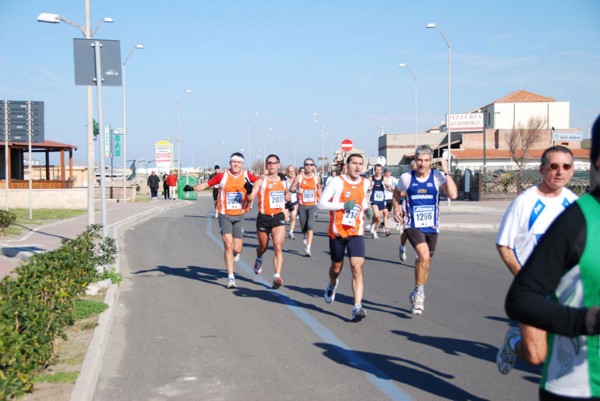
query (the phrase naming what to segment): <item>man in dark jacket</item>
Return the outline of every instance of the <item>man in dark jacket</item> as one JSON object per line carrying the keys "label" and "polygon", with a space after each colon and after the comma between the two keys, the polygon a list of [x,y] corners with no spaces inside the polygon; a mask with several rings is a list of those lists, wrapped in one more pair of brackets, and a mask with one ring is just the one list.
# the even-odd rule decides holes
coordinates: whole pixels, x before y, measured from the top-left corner
{"label": "man in dark jacket", "polygon": [[153,199],[157,199],[158,190],[160,182],[160,178],[156,175],[155,171],[152,171],[151,175],[149,176],[147,180],[147,184],[150,188],[151,192],[151,198]]}

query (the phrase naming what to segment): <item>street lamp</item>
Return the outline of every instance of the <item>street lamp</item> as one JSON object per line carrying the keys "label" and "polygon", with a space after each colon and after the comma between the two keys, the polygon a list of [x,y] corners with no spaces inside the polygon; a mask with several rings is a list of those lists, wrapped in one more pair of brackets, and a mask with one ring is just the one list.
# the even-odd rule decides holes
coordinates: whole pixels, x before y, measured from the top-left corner
{"label": "street lamp", "polygon": [[128,54],[123,63],[123,201],[125,204],[127,200],[126,191],[126,165],[127,157],[126,159],[127,129],[126,99],[126,66],[128,61],[134,50],[139,49],[143,49],[144,45],[139,44],[132,46],[132,47]]}
{"label": "street lamp", "polygon": [[324,124],[319,114],[315,112],[313,114],[316,118],[314,121],[318,123],[320,125],[321,129],[321,146],[322,150],[321,165],[321,177],[324,177],[325,152],[324,149]]}
{"label": "street lamp", "polygon": [[416,77],[413,73],[409,66],[405,63],[401,63],[398,67],[403,67],[407,69],[411,76],[412,76],[414,84],[414,132],[415,150],[418,145],[417,134],[418,134],[417,115],[417,81]]}
{"label": "street lamp", "polygon": [[[449,128],[449,120],[451,112],[451,47],[450,43],[441,28],[435,23],[430,23],[426,25],[426,28],[431,29],[436,29],[439,31],[447,45],[448,49],[448,110],[446,118],[446,129],[448,136],[447,152],[448,162],[448,167],[451,172],[452,167],[451,162],[451,132]],[[448,205],[450,206],[451,202],[450,198],[448,196]]]}
{"label": "street lamp", "polygon": [[185,89],[181,94],[177,102],[177,145],[178,167],[178,174],[181,175],[181,165],[180,144],[180,102],[183,95],[187,93],[191,93],[193,91],[190,89]]}
{"label": "street lamp", "polygon": [[259,115],[259,113],[255,112],[251,117],[248,122],[248,158],[247,158],[250,164],[248,167],[248,170],[251,170],[252,168],[251,147],[251,124],[255,117]]}
{"label": "street lamp", "polygon": [[[88,225],[93,225],[95,221],[95,215],[94,198],[95,194],[94,149],[93,96],[93,90],[91,84],[86,87],[87,111],[87,148],[88,172],[87,176],[88,186],[87,212],[88,218]],[[64,22],[80,30],[86,39],[91,39],[99,27],[102,22],[110,23],[114,22],[112,18],[102,18],[92,33],[90,21],[90,5],[89,0],[85,0],[85,25],[81,26],[57,14],[45,13],[41,13],[37,18],[37,22],[54,23]]]}

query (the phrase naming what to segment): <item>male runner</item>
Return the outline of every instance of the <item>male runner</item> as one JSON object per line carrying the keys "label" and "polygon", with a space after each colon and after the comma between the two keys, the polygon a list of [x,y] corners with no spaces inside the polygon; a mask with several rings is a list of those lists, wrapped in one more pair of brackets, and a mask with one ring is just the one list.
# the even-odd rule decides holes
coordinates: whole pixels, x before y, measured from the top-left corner
{"label": "male runner", "polygon": [[[568,148],[561,146],[554,146],[545,150],[542,155],[539,170],[543,180],[539,184],[530,188],[522,193],[511,203],[504,216],[499,229],[496,240],[496,245],[501,258],[512,274],[516,276],[545,232],[558,215],[577,199],[576,195],[565,187],[573,175],[573,154]],[[515,364],[517,355],[530,364],[537,365],[543,362],[547,352],[546,339],[546,332],[531,326],[520,323],[519,327],[511,327],[506,334],[504,343],[498,352],[496,360],[498,369],[502,374],[507,374]]]}
{"label": "male runner", "polygon": [[297,194],[289,191],[296,175],[296,171],[294,165],[290,165],[287,167],[286,174],[287,179],[284,182],[286,189],[290,194],[290,208],[286,209],[288,217],[286,220],[288,220],[290,225],[289,231],[288,236],[287,234],[288,239],[295,239],[294,231],[296,223],[296,219],[298,211],[298,201]]}
{"label": "male runner", "polygon": [[292,193],[296,192],[298,195],[299,210],[298,211],[303,234],[305,235],[305,243],[306,247],[304,256],[311,257],[311,246],[314,234],[314,223],[317,210],[317,202],[321,193],[321,186],[320,181],[316,173],[316,167],[313,159],[307,158],[304,162],[304,167],[305,171],[297,175],[292,183],[291,190]]}
{"label": "male runner", "polygon": [[362,305],[364,286],[363,271],[365,251],[364,232],[364,225],[365,215],[372,216],[373,211],[369,207],[367,192],[370,186],[370,181],[360,176],[363,166],[363,157],[358,154],[352,154],[347,158],[348,171],[346,175],[335,177],[325,189],[318,203],[319,209],[330,211],[329,240],[331,263],[329,271],[329,283],[324,293],[326,303],[333,303],[339,282],[338,278],[343,266],[344,252],[348,252],[353,277],[352,282],[352,288],[354,296],[354,307],[352,313],[352,321],[359,321],[366,317],[366,312]]}
{"label": "male runner", "polygon": [[[218,186],[214,186],[213,189],[212,194],[214,202],[215,212],[214,218],[218,218],[218,214],[217,201],[219,190]],[[215,164],[214,169],[214,173],[209,176],[209,180],[213,178],[215,176],[220,173],[220,166]]]}
{"label": "male runner", "polygon": [[384,219],[384,232],[387,237],[390,233],[389,228],[389,223],[388,221],[390,214],[393,210],[393,197],[394,189],[397,184],[397,178],[393,177],[390,169],[384,169],[384,174],[383,183],[385,191],[384,190],[385,207],[383,211]]}
{"label": "male runner", "polygon": [[592,141],[590,158],[592,174],[592,193],[583,196],[556,218],[530,256],[522,269],[515,278],[506,298],[505,309],[509,317],[547,331],[548,350],[539,391],[539,400],[600,400],[600,246],[600,117],[592,127]]}
{"label": "male runner", "polygon": [[[378,239],[377,231],[382,221],[383,210],[385,210],[385,189],[383,179],[383,166],[377,163],[374,167],[374,174],[371,180],[371,188],[370,203],[374,213],[370,231],[373,236],[373,239]],[[389,235],[386,231],[386,236]]]}
{"label": "male runner", "polygon": [[186,186],[183,191],[201,191],[209,187],[219,186],[218,202],[219,222],[224,247],[224,259],[228,277],[227,288],[236,288],[234,269],[234,262],[239,259],[243,244],[243,216],[248,210],[247,194],[251,192],[252,184],[259,178],[243,169],[244,157],[242,153],[236,152],[230,156],[230,168],[221,172],[208,181],[194,186]]}
{"label": "male runner", "polygon": [[403,221],[403,212],[398,200],[403,191],[406,195],[406,211],[407,217],[405,230],[407,237],[417,254],[418,259],[415,266],[415,287],[409,296],[412,314],[423,314],[425,301],[424,287],[428,279],[431,261],[434,253],[439,231],[439,201],[440,189],[444,191],[450,199],[455,199],[457,195],[457,188],[451,176],[448,172],[447,160],[441,159],[442,171],[431,169],[433,150],[427,145],[420,145],[415,150],[416,170],[402,174],[395,189],[394,204],[395,219],[398,223]]}
{"label": "male runner", "polygon": [[270,236],[273,240],[274,258],[274,268],[273,289],[278,289],[284,284],[281,275],[283,264],[283,253],[282,248],[285,237],[285,203],[290,201],[289,193],[278,173],[280,162],[280,158],[276,155],[272,154],[266,157],[266,166],[265,175],[260,178],[256,181],[252,191],[247,200],[251,203],[258,194],[258,205],[259,209],[256,223],[258,240],[259,244],[256,250],[257,255],[254,266],[254,271],[258,276],[262,271],[263,255],[267,250]]}

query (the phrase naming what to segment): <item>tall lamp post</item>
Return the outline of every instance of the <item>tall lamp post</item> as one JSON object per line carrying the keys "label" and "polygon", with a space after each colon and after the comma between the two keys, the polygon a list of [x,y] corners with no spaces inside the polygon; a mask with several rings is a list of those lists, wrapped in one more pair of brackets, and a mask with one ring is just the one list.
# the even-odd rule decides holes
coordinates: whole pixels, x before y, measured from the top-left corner
{"label": "tall lamp post", "polygon": [[123,201],[125,204],[127,200],[126,187],[126,183],[127,179],[126,172],[127,155],[126,151],[127,147],[127,124],[126,101],[126,69],[127,63],[134,50],[138,49],[142,49],[145,47],[140,44],[135,44],[131,49],[128,54],[123,63],[123,82],[122,80],[123,88]]}
{"label": "tall lamp post", "polygon": [[181,99],[186,93],[190,93],[193,91],[190,89],[185,89],[181,94],[177,102],[177,146],[178,168],[178,173],[180,177],[181,175],[181,164],[180,143],[180,105]]}
{"label": "tall lamp post", "polygon": [[[95,194],[94,147],[93,100],[93,87],[89,84],[86,88],[87,110],[87,148],[88,172],[87,176],[88,184],[88,198],[87,202],[88,210],[88,225],[93,225],[95,221],[94,214],[95,214],[94,199]],[[114,22],[112,18],[103,18],[92,32],[91,30],[90,15],[90,4],[89,0],[85,0],[85,25],[81,26],[57,14],[47,13],[41,13],[37,18],[37,22],[54,23],[64,22],[80,30],[86,39],[92,39],[102,22],[110,23]]]}
{"label": "tall lamp post", "polygon": [[418,141],[417,137],[418,133],[417,112],[417,81],[416,77],[413,73],[409,66],[405,63],[401,63],[398,67],[403,67],[407,69],[411,76],[412,76],[414,84],[414,133],[415,149],[418,145]]}
{"label": "tall lamp post", "polygon": [[[434,23],[430,23],[426,25],[426,28],[431,29],[437,29],[440,33],[447,45],[448,51],[448,110],[446,118],[446,128],[448,135],[447,153],[448,161],[448,167],[451,173],[452,170],[451,159],[451,132],[449,128],[449,120],[451,112],[451,45],[446,36],[438,24]],[[448,196],[448,205],[450,206],[451,202],[450,198]]]}
{"label": "tall lamp post", "polygon": [[321,116],[317,113],[316,112],[312,115],[316,117],[314,121],[318,123],[320,125],[321,131],[321,163],[321,177],[324,177],[325,173],[325,161],[324,140],[324,124]]}
{"label": "tall lamp post", "polygon": [[247,151],[249,166],[247,166],[248,170],[252,170],[251,146],[251,124],[255,117],[259,115],[259,113],[255,112],[250,118],[248,121],[248,149]]}

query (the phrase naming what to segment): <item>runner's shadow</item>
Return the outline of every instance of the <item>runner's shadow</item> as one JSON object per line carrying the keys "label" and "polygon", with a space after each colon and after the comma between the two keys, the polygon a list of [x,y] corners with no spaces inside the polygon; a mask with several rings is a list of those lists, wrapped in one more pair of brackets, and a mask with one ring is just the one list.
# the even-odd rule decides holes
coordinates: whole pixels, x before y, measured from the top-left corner
{"label": "runner's shadow", "polygon": [[[225,269],[213,267],[201,267],[197,266],[175,267],[165,266],[161,265],[156,267],[157,268],[140,270],[133,272],[130,274],[151,277],[155,276],[148,273],[161,273],[165,275],[174,276],[204,282],[210,284],[226,287],[226,283],[227,273]],[[236,282],[253,282],[249,279],[240,274],[236,274]]]}
{"label": "runner's shadow", "polygon": [[475,401],[484,400],[446,381],[453,379],[454,376],[431,368],[425,365],[406,359],[382,354],[345,349],[329,343],[315,343],[316,346],[322,348],[325,356],[342,365],[357,369],[375,376],[385,381],[390,380],[409,385],[431,394],[448,399],[460,401],[464,400]]}

